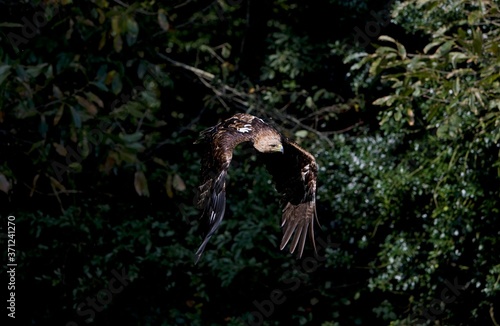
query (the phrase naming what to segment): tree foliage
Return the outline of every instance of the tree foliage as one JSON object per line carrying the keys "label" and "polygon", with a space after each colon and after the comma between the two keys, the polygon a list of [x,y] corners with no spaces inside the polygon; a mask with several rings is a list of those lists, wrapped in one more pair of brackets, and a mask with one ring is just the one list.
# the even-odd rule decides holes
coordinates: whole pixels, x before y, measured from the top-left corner
{"label": "tree foliage", "polygon": [[[307,4],[297,1],[177,1],[167,4],[151,1],[132,2],[99,0],[82,2],[58,1],[25,1],[2,6],[9,18],[0,24],[0,211],[3,216],[16,215],[18,317],[37,325],[57,322],[66,325],[98,324],[181,325],[303,324],[336,325],[352,324],[435,325],[498,324],[500,280],[499,240],[500,152],[500,56],[500,9],[495,1],[439,0],[387,2],[333,0]],[[250,146],[237,148],[229,173],[226,218],[197,266],[193,265],[193,254],[200,243],[193,200],[198,182],[199,154],[193,142],[200,130],[242,110],[270,120],[315,155],[320,166],[318,196],[318,254],[309,247],[300,261],[278,249],[280,209],[276,192]]]}

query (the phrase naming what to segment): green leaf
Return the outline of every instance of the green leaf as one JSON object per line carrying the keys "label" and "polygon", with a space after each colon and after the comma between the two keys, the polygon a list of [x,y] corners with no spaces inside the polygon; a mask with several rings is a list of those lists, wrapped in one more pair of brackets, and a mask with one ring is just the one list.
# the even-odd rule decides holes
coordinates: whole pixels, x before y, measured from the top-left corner
{"label": "green leaf", "polygon": [[139,32],[139,28],[138,24],[132,17],[128,17],[127,22],[127,33],[126,37],[127,43],[129,46],[134,45],[138,37]]}
{"label": "green leaf", "polygon": [[380,41],[385,41],[390,42],[396,44],[398,43],[395,39],[389,36],[385,35],[381,35],[378,39]]}
{"label": "green leaf", "polygon": [[[343,59],[343,63],[346,64],[359,58],[363,58],[369,55],[365,52],[356,52],[349,55]],[[388,48],[390,49],[394,51],[396,51],[392,48]],[[378,49],[377,50],[378,52]]]}
{"label": "green leaf", "polygon": [[453,91],[455,95],[458,95],[459,94],[461,89],[460,86],[460,79],[461,78],[457,77],[456,76],[455,81],[453,84]]}
{"label": "green leaf", "polygon": [[473,48],[475,53],[479,55],[483,54],[482,53],[483,47],[483,34],[480,28],[479,27],[474,31],[473,32]]}
{"label": "green leaf", "polygon": [[438,55],[443,56],[447,54],[452,48],[455,44],[456,43],[452,40],[450,41],[448,41],[443,44],[437,49],[435,54]]}
{"label": "green leaf", "polygon": [[5,23],[0,23],[0,27],[10,27],[19,28],[24,27],[24,25],[19,23],[3,22]]}
{"label": "green leaf", "polygon": [[81,116],[79,112],[72,106],[70,106],[70,109],[75,127],[79,129],[80,127],[81,129],[82,123]]}
{"label": "green leaf", "polygon": [[120,75],[117,73],[115,73],[112,80],[111,88],[112,92],[116,95],[120,93],[122,89],[122,81]]}
{"label": "green leaf", "polygon": [[226,59],[230,57],[231,51],[231,45],[227,43],[223,45],[221,51],[222,57]]}
{"label": "green leaf", "polygon": [[63,102],[59,108],[56,113],[54,117],[53,124],[55,126],[59,123],[60,119],[61,119],[64,112],[64,108],[65,104]]}
{"label": "green leaf", "polygon": [[369,69],[369,74],[372,76],[376,75],[379,71],[379,66],[382,61],[383,58],[379,57],[381,58],[378,58],[374,61],[372,63]]}
{"label": "green leaf", "polygon": [[306,130],[299,130],[295,132],[295,137],[300,138],[306,138],[308,134],[308,131]]}
{"label": "green leaf", "polygon": [[471,25],[475,25],[483,16],[482,12],[479,10],[474,11],[470,12],[467,19],[468,19],[468,24]]}
{"label": "green leaf", "polygon": [[308,96],[306,99],[305,103],[306,107],[310,108],[314,108],[315,106],[315,104],[312,98],[313,97]]}
{"label": "green leaf", "polygon": [[392,105],[392,104],[397,97],[398,96],[392,95],[388,95],[374,101],[373,104],[374,105],[384,105],[388,106]]}
{"label": "green leaf", "polygon": [[137,70],[137,75],[140,79],[144,78],[144,76],[146,73],[148,68],[148,64],[145,62],[141,60],[139,63]]}
{"label": "green leaf", "polygon": [[103,102],[98,96],[91,92],[85,92],[86,98],[95,103],[101,108],[105,107]]}
{"label": "green leaf", "polygon": [[78,173],[82,171],[82,166],[80,162],[73,162],[68,165],[68,166],[73,172],[77,172]]}
{"label": "green leaf", "polygon": [[395,48],[386,46],[381,46],[377,48],[376,51],[377,54],[394,53],[398,53],[398,52]]}
{"label": "green leaf", "polygon": [[123,47],[123,42],[121,36],[122,35],[116,35],[113,39],[113,46],[116,52],[119,53],[120,53]]}
{"label": "green leaf", "polygon": [[398,54],[400,55],[401,59],[405,60],[407,55],[406,49],[405,48],[402,44],[398,42],[397,44],[396,42],[398,50]]}
{"label": "green leaf", "polygon": [[97,113],[97,107],[92,103],[86,99],[78,95],[75,95],[75,97],[77,101],[81,106],[85,108],[90,115],[95,116]]}
{"label": "green leaf", "polygon": [[454,69],[456,66],[457,62],[461,62],[469,58],[468,57],[468,56],[461,52],[450,52],[449,55],[450,60]]}
{"label": "green leaf", "polygon": [[10,75],[10,71],[11,67],[10,65],[1,65],[0,68],[0,86],[3,83],[6,78]]}
{"label": "green leaf", "polygon": [[111,35],[114,37],[120,35],[122,31],[121,30],[120,17],[122,16],[116,15],[111,18],[111,24],[112,30]]}
{"label": "green leaf", "polygon": [[439,126],[436,132],[437,137],[443,139],[447,138],[448,136],[448,131],[449,129],[447,124],[443,124]]}
{"label": "green leaf", "polygon": [[48,63],[43,63],[45,64],[41,64],[34,66],[30,66],[26,69],[26,73],[31,77],[34,78],[38,77],[40,73],[42,73],[44,69],[48,66]]}
{"label": "green leaf", "polygon": [[123,141],[127,143],[131,143],[139,141],[143,136],[143,133],[141,132],[137,132],[132,134],[127,134],[121,133],[119,134],[119,138],[123,140]]}
{"label": "green leaf", "polygon": [[395,121],[399,121],[398,122],[402,119],[403,116],[400,110],[399,111],[399,107],[398,110],[395,112],[394,117]]}

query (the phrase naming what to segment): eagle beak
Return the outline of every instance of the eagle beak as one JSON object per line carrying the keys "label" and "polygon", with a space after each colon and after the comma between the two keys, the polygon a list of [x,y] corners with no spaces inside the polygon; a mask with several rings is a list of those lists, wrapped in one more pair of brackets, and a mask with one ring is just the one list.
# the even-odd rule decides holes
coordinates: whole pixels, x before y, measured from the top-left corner
{"label": "eagle beak", "polygon": [[283,154],[284,153],[284,149],[282,145],[279,145],[278,150],[279,148],[279,151]]}

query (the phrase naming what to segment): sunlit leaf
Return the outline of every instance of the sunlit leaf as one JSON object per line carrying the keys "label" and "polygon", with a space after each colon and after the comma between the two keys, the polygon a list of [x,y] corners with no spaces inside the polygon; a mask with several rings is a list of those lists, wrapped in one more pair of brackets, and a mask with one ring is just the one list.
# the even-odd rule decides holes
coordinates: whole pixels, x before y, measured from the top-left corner
{"label": "sunlit leaf", "polygon": [[36,174],[33,179],[31,188],[30,193],[30,197],[32,197],[36,189],[36,187],[38,180],[40,176],[40,174]]}
{"label": "sunlit leaf", "polygon": [[115,35],[113,39],[113,46],[116,52],[119,53],[120,53],[123,47],[123,42],[121,36],[122,35]]}
{"label": "sunlit leaf", "polygon": [[53,145],[55,148],[56,152],[60,155],[64,157],[67,155],[67,151],[65,147],[62,145],[54,142]]}
{"label": "sunlit leaf", "polygon": [[162,159],[157,157],[153,157],[153,161],[163,167],[167,167],[167,163]]}
{"label": "sunlit leaf", "polygon": [[61,104],[54,117],[53,124],[55,126],[57,125],[62,117],[64,112],[64,108],[65,104]]}
{"label": "sunlit leaf", "polygon": [[121,34],[120,21],[121,16],[117,15],[116,15],[111,18],[111,25],[112,29],[111,35],[114,37],[118,36]]}
{"label": "sunlit leaf", "polygon": [[170,27],[167,16],[166,15],[164,10],[159,8],[157,18],[158,18],[158,22],[160,26],[164,31],[168,31]]}
{"label": "sunlit leaf", "polygon": [[137,171],[135,172],[134,181],[134,187],[136,191],[139,196],[149,196],[149,192],[147,180],[143,172],[141,171]]}
{"label": "sunlit leaf", "polygon": [[405,48],[402,44],[398,42],[397,44],[398,52],[398,53],[403,60],[407,58],[406,57],[407,53]]}
{"label": "sunlit leaf", "polygon": [[173,198],[174,195],[173,190],[172,184],[173,180],[173,178],[171,174],[168,174],[165,185],[166,189],[167,196],[170,198]]}
{"label": "sunlit leaf", "polygon": [[474,51],[476,54],[481,55],[483,50],[483,34],[480,28],[479,27],[474,31],[473,32],[473,47]]}
{"label": "sunlit leaf", "polygon": [[0,173],[0,191],[1,191],[7,194],[9,193],[11,187],[10,183],[4,174]]}
{"label": "sunlit leaf", "polygon": [[173,182],[172,182],[174,189],[178,191],[182,191],[186,190],[186,186],[184,182],[181,177],[177,174],[176,173],[173,177]]}
{"label": "sunlit leaf", "polygon": [[306,99],[305,103],[306,107],[310,108],[314,108],[315,106],[315,104],[313,98],[310,96],[309,95]]}
{"label": "sunlit leaf", "polygon": [[62,92],[57,85],[54,84],[52,87],[54,97],[58,99],[62,99],[63,98],[63,94]]}
{"label": "sunlit leaf", "polygon": [[102,50],[106,44],[107,38],[108,35],[106,31],[105,31],[101,33],[101,37],[98,45],[98,50]]}
{"label": "sunlit leaf", "polygon": [[300,138],[306,138],[308,134],[308,131],[306,130],[299,130],[295,132],[295,137]]}
{"label": "sunlit leaf", "polygon": [[380,35],[382,36],[379,36],[378,40],[381,41],[385,41],[390,42],[396,44],[398,43],[395,39],[389,36],[385,35]]}
{"label": "sunlit leaf", "polygon": [[57,180],[54,177],[50,176],[49,177],[51,184],[54,188],[64,192],[66,189],[64,185],[63,185]]}
{"label": "sunlit leaf", "polygon": [[414,115],[414,113],[412,109],[407,109],[408,124],[411,126],[413,126],[415,122]]}
{"label": "sunlit leaf", "polygon": [[393,103],[396,98],[396,96],[392,95],[388,95],[374,101],[373,104],[374,105],[385,105],[389,106]]}
{"label": "sunlit leaf", "polygon": [[442,42],[441,40],[437,40],[439,41],[435,41],[428,44],[424,47],[423,52],[426,54],[433,48],[443,43]]}
{"label": "sunlit leaf", "polygon": [[382,62],[382,58],[378,58],[374,61],[373,61],[369,69],[369,72],[372,76],[377,74],[379,69],[378,69],[381,62]]}
{"label": "sunlit leaf", "polygon": [[104,103],[103,102],[98,96],[91,92],[86,92],[85,94],[87,98],[88,99],[93,102],[97,104],[100,108],[102,108],[104,107]]}
{"label": "sunlit leaf", "polygon": [[80,162],[73,162],[68,165],[68,166],[73,172],[77,172],[78,173],[82,171],[82,166]]}
{"label": "sunlit leaf", "polygon": [[128,17],[127,22],[127,32],[126,37],[127,43],[130,47],[132,45],[136,42],[139,32],[139,27],[137,23],[132,17]]}
{"label": "sunlit leaf", "polygon": [[453,67],[456,68],[457,63],[465,60],[468,58],[467,55],[461,52],[450,52],[449,54]]}
{"label": "sunlit leaf", "polygon": [[78,95],[75,95],[75,97],[77,101],[81,106],[85,108],[90,115],[95,116],[97,113],[97,107],[92,103],[86,99]]}
{"label": "sunlit leaf", "polygon": [[469,25],[474,25],[481,19],[483,15],[481,11],[480,10],[476,10],[469,13],[468,17],[468,21]]}
{"label": "sunlit leaf", "polygon": [[226,59],[230,57],[231,51],[231,45],[227,43],[222,46],[221,53],[222,57]]}
{"label": "sunlit leaf", "polygon": [[441,45],[436,51],[436,55],[440,55],[442,56],[447,54],[452,48],[455,44],[456,43],[452,40],[450,41],[448,41]]}

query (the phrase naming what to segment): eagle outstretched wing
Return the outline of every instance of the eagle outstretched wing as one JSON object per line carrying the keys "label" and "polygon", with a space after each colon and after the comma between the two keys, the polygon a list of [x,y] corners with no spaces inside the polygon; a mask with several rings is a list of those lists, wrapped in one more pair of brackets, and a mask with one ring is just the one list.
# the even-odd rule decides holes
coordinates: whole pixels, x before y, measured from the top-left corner
{"label": "eagle outstretched wing", "polygon": [[264,161],[268,170],[273,177],[277,190],[282,196],[281,200],[283,206],[281,226],[283,230],[283,237],[280,245],[280,249],[284,249],[291,239],[290,252],[292,253],[297,249],[297,254],[300,258],[303,252],[307,235],[311,240],[316,253],[316,247],[314,237],[314,220],[317,221],[316,206],[316,189],[317,165],[313,156],[298,145],[286,139],[283,139],[284,154],[278,153],[260,155],[263,161]]}
{"label": "eagle outstretched wing", "polygon": [[201,132],[200,137],[196,142],[204,147],[203,150],[201,163],[201,184],[198,188],[196,203],[197,208],[203,211],[200,220],[200,229],[204,239],[196,253],[196,263],[198,262],[209,240],[221,224],[224,216],[226,203],[226,179],[233,152],[235,146],[242,142],[250,140],[253,135],[254,126],[257,121],[253,121],[254,116],[240,115],[235,116],[220,123]]}
{"label": "eagle outstretched wing", "polygon": [[203,184],[199,188],[197,203],[197,207],[202,210],[202,214],[200,218],[201,223],[200,228],[205,238],[196,253],[196,263],[198,262],[210,238],[218,228],[224,217],[226,202],[226,178],[231,158],[227,159],[229,160],[223,161],[215,159],[211,164],[212,169],[206,172]]}

